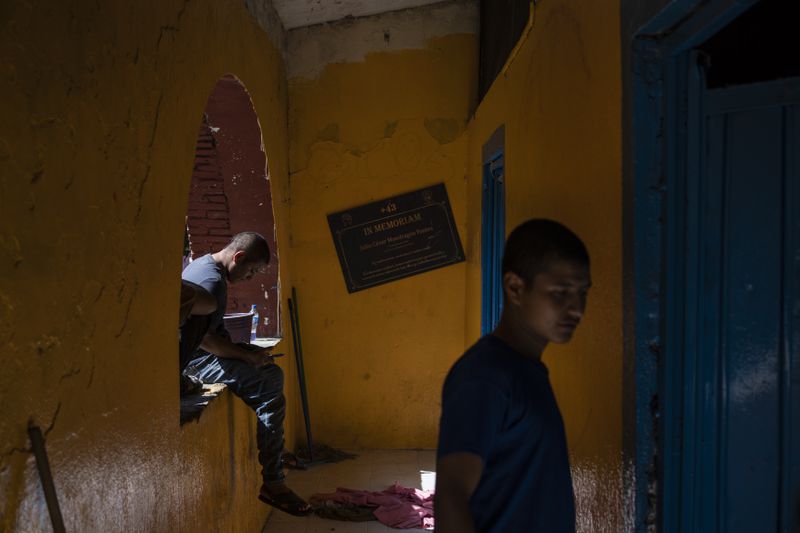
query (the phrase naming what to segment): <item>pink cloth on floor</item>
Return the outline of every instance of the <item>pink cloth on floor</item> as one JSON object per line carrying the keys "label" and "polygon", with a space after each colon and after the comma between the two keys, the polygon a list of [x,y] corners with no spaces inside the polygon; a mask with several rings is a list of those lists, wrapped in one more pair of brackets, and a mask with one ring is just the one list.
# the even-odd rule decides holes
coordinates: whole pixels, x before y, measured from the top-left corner
{"label": "pink cloth on floor", "polygon": [[396,484],[383,491],[377,492],[344,488],[337,488],[336,493],[314,495],[313,498],[319,498],[324,500],[369,507],[375,507],[373,513],[380,522],[390,527],[403,529],[418,528],[433,529],[434,525],[433,497],[434,493],[412,488],[408,488]]}

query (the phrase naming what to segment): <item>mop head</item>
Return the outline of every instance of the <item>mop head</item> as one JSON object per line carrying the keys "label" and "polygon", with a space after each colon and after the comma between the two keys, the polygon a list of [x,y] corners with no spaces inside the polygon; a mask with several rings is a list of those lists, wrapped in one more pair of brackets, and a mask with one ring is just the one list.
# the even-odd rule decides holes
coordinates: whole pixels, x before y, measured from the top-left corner
{"label": "mop head", "polygon": [[282,461],[284,466],[291,469],[299,469],[303,470],[318,464],[335,463],[350,459],[355,459],[358,455],[350,453],[322,444],[312,444],[311,455],[309,458],[309,450],[307,446],[300,446],[296,454],[288,452],[282,453]]}

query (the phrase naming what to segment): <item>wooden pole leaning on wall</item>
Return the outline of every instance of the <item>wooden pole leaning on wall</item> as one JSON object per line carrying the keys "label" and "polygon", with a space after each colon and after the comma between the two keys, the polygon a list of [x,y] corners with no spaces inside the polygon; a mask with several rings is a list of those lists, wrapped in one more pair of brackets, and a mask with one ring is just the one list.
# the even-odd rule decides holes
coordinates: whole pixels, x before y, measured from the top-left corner
{"label": "wooden pole leaning on wall", "polygon": [[297,367],[303,413],[307,438],[308,455],[309,463],[313,463],[313,445],[305,375],[304,368],[302,345],[299,323],[299,314],[296,289],[292,287],[292,295],[288,302],[289,308],[296,362]]}
{"label": "wooden pole leaning on wall", "polygon": [[44,437],[39,427],[30,423],[28,429],[28,433],[31,444],[31,448],[34,455],[48,510],[54,533],[66,533],[62,516],[59,505],[48,458],[46,451]]}

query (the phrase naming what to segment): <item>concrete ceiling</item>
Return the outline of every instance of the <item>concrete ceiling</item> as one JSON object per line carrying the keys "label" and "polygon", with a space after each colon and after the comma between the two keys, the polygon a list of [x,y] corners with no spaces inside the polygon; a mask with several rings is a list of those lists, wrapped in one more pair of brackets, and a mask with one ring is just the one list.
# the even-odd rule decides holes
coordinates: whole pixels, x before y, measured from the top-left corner
{"label": "concrete ceiling", "polygon": [[273,4],[287,30],[321,23],[339,20],[350,16],[357,17],[371,15],[425,5],[438,3],[444,0],[273,0]]}

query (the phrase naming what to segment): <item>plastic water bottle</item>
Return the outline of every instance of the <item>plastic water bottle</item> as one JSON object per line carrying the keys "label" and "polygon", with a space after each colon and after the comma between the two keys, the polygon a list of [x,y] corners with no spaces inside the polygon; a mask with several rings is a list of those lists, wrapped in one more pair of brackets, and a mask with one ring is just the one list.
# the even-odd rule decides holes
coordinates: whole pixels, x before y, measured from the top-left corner
{"label": "plastic water bottle", "polygon": [[250,336],[250,342],[255,341],[257,337],[257,327],[259,323],[259,315],[257,311],[257,305],[253,304],[251,307],[252,319],[251,331]]}

